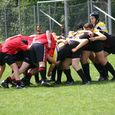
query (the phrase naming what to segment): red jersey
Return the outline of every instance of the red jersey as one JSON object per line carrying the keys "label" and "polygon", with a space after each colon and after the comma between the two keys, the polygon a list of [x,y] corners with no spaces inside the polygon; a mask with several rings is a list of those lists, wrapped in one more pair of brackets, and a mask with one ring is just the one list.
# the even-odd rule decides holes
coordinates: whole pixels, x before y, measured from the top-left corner
{"label": "red jersey", "polygon": [[52,34],[46,31],[46,33],[38,35],[35,36],[33,40],[33,43],[38,43],[36,42],[43,44],[46,48],[48,51],[49,52],[51,53],[48,53],[52,56],[54,52],[56,46],[56,42]]}
{"label": "red jersey", "polygon": [[20,51],[26,51],[28,49],[28,45],[23,42],[23,40],[28,40],[29,37],[27,36],[15,36],[14,40],[13,38],[6,41],[5,42],[2,47],[2,52],[8,54],[13,55],[11,54],[15,54]]}

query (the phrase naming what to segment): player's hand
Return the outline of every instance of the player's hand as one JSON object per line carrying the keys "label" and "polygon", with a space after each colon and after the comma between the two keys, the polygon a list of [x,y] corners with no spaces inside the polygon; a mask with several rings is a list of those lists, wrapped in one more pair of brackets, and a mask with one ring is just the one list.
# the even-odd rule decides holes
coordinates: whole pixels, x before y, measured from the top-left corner
{"label": "player's hand", "polygon": [[65,45],[68,44],[68,41],[65,40],[64,43]]}
{"label": "player's hand", "polygon": [[95,41],[95,37],[92,37],[88,39],[91,41]]}
{"label": "player's hand", "polygon": [[77,51],[76,47],[75,49],[74,47],[72,50],[73,53]]}

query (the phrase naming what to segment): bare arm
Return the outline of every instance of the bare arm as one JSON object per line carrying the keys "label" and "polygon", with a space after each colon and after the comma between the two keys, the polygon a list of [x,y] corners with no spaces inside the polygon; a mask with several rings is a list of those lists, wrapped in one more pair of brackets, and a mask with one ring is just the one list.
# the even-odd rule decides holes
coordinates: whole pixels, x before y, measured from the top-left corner
{"label": "bare arm", "polygon": [[107,39],[107,37],[101,33],[99,32],[95,33],[99,36],[89,38],[91,41],[102,40],[102,41]]}
{"label": "bare arm", "polygon": [[78,39],[79,43],[76,47],[72,49],[72,52],[75,52],[79,49],[86,45],[89,41],[88,39]]}

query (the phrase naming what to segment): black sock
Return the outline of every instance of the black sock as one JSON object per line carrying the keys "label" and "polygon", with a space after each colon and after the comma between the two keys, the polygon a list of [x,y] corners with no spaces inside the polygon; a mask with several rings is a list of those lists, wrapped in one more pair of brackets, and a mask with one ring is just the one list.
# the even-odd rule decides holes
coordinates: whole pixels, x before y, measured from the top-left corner
{"label": "black sock", "polygon": [[90,71],[89,67],[89,63],[85,63],[87,64],[82,64],[82,67],[87,80],[90,81],[91,81]]}
{"label": "black sock", "polygon": [[21,81],[20,80],[16,80],[16,84],[19,86],[21,86]]}
{"label": "black sock", "polygon": [[43,69],[45,70],[41,70],[40,73],[41,77],[43,81],[46,81],[46,68]]}
{"label": "black sock", "polygon": [[27,73],[21,80],[22,83],[26,85],[30,85],[30,80],[32,76],[32,74],[31,73]]}
{"label": "black sock", "polygon": [[61,82],[62,70],[63,69],[57,68],[57,81],[60,82]]}
{"label": "black sock", "polygon": [[106,65],[103,66],[114,76],[112,77],[115,77],[115,71],[112,65],[108,62],[107,61]]}
{"label": "black sock", "polygon": [[57,67],[55,65],[55,67],[52,72],[51,79],[53,81],[55,81],[55,79]]}
{"label": "black sock", "polygon": [[12,82],[12,78],[11,77],[7,77],[6,80],[3,81],[6,83],[11,83]]}
{"label": "black sock", "polygon": [[35,82],[38,83],[39,81],[39,74],[38,71],[35,75],[34,73]]}
{"label": "black sock", "polygon": [[84,73],[82,69],[79,69],[77,72],[80,77],[84,83],[85,82],[87,81],[87,80]]}
{"label": "black sock", "polygon": [[24,77],[27,81],[31,81],[30,80],[32,76],[32,74],[31,73],[27,73]]}
{"label": "black sock", "polygon": [[100,77],[107,78],[108,76],[108,72],[106,68],[105,68],[100,64],[98,64],[94,63],[94,65],[98,71],[100,75]]}
{"label": "black sock", "polygon": [[69,69],[65,70],[64,71],[64,72],[67,78],[67,81],[71,82],[72,81],[73,81],[71,74],[71,70]]}

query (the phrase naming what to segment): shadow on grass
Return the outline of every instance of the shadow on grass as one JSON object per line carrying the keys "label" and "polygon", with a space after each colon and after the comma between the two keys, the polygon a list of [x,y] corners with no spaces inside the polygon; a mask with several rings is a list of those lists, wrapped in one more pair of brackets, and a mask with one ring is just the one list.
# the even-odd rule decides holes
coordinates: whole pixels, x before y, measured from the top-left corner
{"label": "shadow on grass", "polygon": [[[107,80],[109,81],[94,81],[94,79],[91,83],[87,84],[82,84],[82,82],[80,81],[76,81],[72,84],[67,84],[64,82],[63,82],[60,84],[56,84],[55,82],[51,82],[49,86],[43,86],[39,83],[40,84],[31,84],[30,86],[24,87],[27,88],[37,88],[42,87],[49,88],[53,88],[64,87],[68,87],[72,86],[70,87],[75,86],[85,86],[98,85],[106,84],[110,83],[114,83],[115,81]],[[10,87],[10,88],[15,89],[14,87]],[[10,89],[8,88],[3,88],[6,89]],[[1,85],[0,88],[2,88]]]}
{"label": "shadow on grass", "polygon": [[28,87],[36,87],[34,88],[43,87],[47,87],[54,88],[63,87],[76,86],[85,86],[96,85],[100,85],[105,84],[112,83],[115,81],[111,81],[109,80],[107,81],[92,81],[91,83],[87,84],[82,84],[82,82],[80,81],[76,81],[72,84],[67,84],[64,82],[60,83],[62,84],[57,84],[54,82],[49,83],[52,85],[48,86],[43,86],[40,84],[35,85],[35,84]]}

